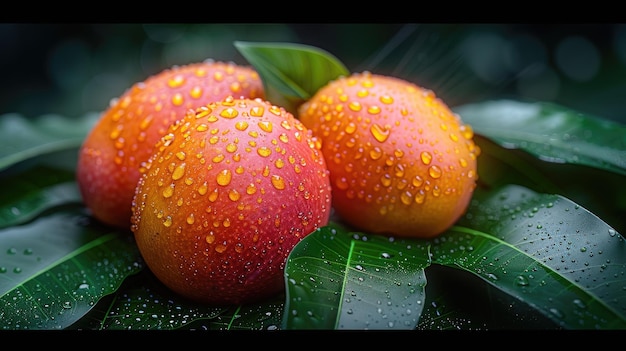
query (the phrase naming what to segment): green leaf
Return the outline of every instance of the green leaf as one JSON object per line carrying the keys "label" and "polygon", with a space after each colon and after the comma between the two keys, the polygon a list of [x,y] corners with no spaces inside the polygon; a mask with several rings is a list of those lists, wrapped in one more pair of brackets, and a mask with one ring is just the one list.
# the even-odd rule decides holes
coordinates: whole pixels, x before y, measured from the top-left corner
{"label": "green leaf", "polygon": [[0,177],[4,187],[3,197],[0,201],[0,229],[26,222],[48,209],[52,207],[69,203],[81,203],[82,199],[74,179],[74,173],[66,170],[60,170],[43,166],[29,168],[22,172]]}
{"label": "green leaf", "polygon": [[[512,150],[504,148],[484,137],[476,135],[474,139],[481,151],[477,164],[478,182],[479,186],[489,189],[494,189],[511,184],[521,185],[541,193],[559,194],[585,207],[611,225],[620,232],[626,231],[626,223],[623,219],[626,212],[626,187],[623,186],[625,179],[623,175],[603,169],[571,163],[556,163],[543,161],[522,150],[516,149]],[[589,185],[593,188],[591,192]]]}
{"label": "green leaf", "polygon": [[454,108],[466,124],[471,125],[475,132],[497,142],[502,146],[508,148],[518,148],[526,151],[545,161],[559,163],[570,163],[590,166],[626,175],[626,125],[577,112],[556,104],[543,102],[527,103],[509,100],[499,100],[465,105]]}
{"label": "green leaf", "polygon": [[417,330],[549,330],[560,329],[557,324],[545,317],[523,302],[492,285],[480,278],[456,267],[450,267],[437,264],[433,264],[426,269],[427,284],[426,289],[427,302],[421,315]]}
{"label": "green leaf", "polygon": [[90,222],[90,218],[84,213],[84,207],[71,206],[63,210],[59,209],[48,216],[42,217],[28,224],[0,230],[0,317],[0,329],[63,329],[74,323],[85,315],[102,297],[115,291],[125,278],[140,271],[144,267],[137,248],[130,232],[117,232]]}
{"label": "green leaf", "polygon": [[273,298],[254,304],[235,306],[215,306],[205,305],[185,299],[172,292],[153,275],[149,270],[145,269],[139,274],[129,277],[115,294],[110,297],[104,298],[84,317],[68,329],[77,330],[277,330],[280,324],[283,308],[284,294],[278,294]]}
{"label": "green leaf", "polygon": [[426,284],[424,269],[429,263],[426,245],[414,246],[411,241],[401,240],[374,235],[368,236],[355,232],[349,232],[334,222],[306,236],[291,252],[285,270],[287,292],[283,325],[285,329],[415,329],[424,304],[424,288]]}
{"label": "green leaf", "polygon": [[37,156],[46,155],[70,149],[75,149],[81,145],[85,137],[100,116],[96,113],[91,113],[82,118],[68,118],[53,114],[41,116],[30,120],[19,114],[6,114],[0,116],[0,139],[4,145],[0,150],[0,171],[18,163]]}
{"label": "green leaf", "polygon": [[349,74],[348,69],[335,57],[329,53],[319,48],[301,44],[290,43],[250,42],[236,41],[234,45],[245,59],[254,67],[263,81],[267,99],[275,104],[283,107],[292,113],[296,112],[298,106],[309,98],[330,81],[340,76]]}
{"label": "green leaf", "polygon": [[173,330],[185,327],[198,320],[211,320],[223,314],[229,308],[219,307],[203,306],[176,296],[172,291],[167,288],[147,269],[140,273],[127,279],[124,284],[115,294],[113,299],[104,299],[92,310],[83,323],[78,323],[72,326],[72,329],[113,330]]}
{"label": "green leaf", "polygon": [[623,292],[626,281],[626,241],[616,230],[579,205],[559,195],[539,194],[520,186],[510,185],[498,191],[486,192],[478,191],[465,217],[445,234],[433,240],[432,253],[432,262],[462,269],[478,276],[503,291],[531,306],[563,328],[570,329],[626,329],[626,296]]}
{"label": "green leaf", "polygon": [[[497,191],[488,191],[478,188],[466,215],[454,226],[441,236],[430,240],[390,238],[353,232],[334,223],[307,236],[292,250],[285,269],[287,292],[283,325],[284,329],[388,329],[392,326],[416,330],[416,322],[426,313],[420,329],[432,324],[446,329],[461,325],[496,328],[500,325],[515,325],[513,319],[523,311],[524,321],[537,321],[538,325],[566,329],[626,329],[626,296],[622,293],[626,282],[626,241],[616,230],[579,205],[559,195],[541,194],[517,185],[509,185]],[[438,265],[456,269],[470,276],[456,278],[469,282],[471,277],[479,277],[502,295],[515,301],[503,299],[511,312],[506,324],[493,320],[494,308],[500,308],[505,304],[488,300],[481,305],[488,310],[480,315],[468,305],[468,294],[463,294],[461,303],[441,292],[434,296],[424,295],[425,273]],[[451,321],[437,320],[442,308],[452,305],[465,306],[471,313],[445,312],[457,316]],[[485,289],[483,297],[494,295]]]}

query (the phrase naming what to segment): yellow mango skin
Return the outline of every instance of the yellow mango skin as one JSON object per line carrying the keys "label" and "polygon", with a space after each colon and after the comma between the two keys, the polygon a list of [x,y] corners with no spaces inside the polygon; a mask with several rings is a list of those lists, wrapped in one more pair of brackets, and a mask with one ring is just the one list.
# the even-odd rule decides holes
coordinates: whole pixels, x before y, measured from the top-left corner
{"label": "yellow mango skin", "polygon": [[342,220],[355,227],[366,232],[405,237],[430,238],[439,235],[455,223],[467,209],[478,179],[476,161],[481,149],[474,144],[472,127],[462,123],[461,117],[453,113],[446,104],[431,91],[399,78],[363,72],[339,78],[322,88],[309,100],[299,107],[298,117],[322,142],[322,150],[329,170],[333,194],[333,207]]}

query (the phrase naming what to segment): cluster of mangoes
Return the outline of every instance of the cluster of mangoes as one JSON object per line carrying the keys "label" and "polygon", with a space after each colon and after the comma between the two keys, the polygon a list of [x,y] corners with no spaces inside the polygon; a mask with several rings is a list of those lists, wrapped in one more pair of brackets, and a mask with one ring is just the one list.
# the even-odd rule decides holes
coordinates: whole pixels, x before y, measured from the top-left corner
{"label": "cluster of mangoes", "polygon": [[340,77],[320,89],[312,98],[300,105],[295,115],[266,99],[262,81],[253,67],[209,60],[204,62],[172,67],[134,85],[112,102],[82,144],[77,169],[77,180],[85,203],[95,218],[109,225],[131,230],[146,264],[161,281],[175,292],[196,301],[214,304],[246,303],[268,297],[284,289],[283,271],[289,252],[303,237],[328,224],[333,212],[342,221],[364,232],[393,236],[432,238],[449,228],[466,210],[476,184],[476,161],[480,151],[474,143],[472,130],[431,91],[399,78],[363,72]]}

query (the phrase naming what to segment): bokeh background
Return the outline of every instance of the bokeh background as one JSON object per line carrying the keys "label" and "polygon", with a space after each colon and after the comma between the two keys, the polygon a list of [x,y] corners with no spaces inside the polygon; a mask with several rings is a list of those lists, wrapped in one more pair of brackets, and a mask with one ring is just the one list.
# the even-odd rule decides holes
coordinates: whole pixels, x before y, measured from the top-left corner
{"label": "bokeh background", "polygon": [[431,89],[452,107],[464,104],[494,99],[510,98],[522,101],[552,101],[591,115],[626,123],[626,24],[618,23],[594,24],[441,24],[427,23],[351,24],[169,23],[54,24],[0,23],[0,66],[2,70],[2,83],[0,87],[0,114],[18,113],[30,118],[52,113],[77,118],[94,111],[102,111],[108,107],[110,100],[120,95],[133,84],[172,66],[210,59],[247,63],[233,45],[233,41],[293,42],[317,46],[337,57],[353,72],[366,70],[400,77]]}

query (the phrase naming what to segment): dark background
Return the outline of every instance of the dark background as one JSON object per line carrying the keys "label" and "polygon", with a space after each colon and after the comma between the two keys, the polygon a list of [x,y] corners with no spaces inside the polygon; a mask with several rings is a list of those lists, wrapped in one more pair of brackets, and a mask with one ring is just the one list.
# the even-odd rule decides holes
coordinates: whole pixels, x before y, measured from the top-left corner
{"label": "dark background", "polygon": [[133,84],[174,65],[181,65],[209,58],[246,64],[233,45],[234,41],[296,42],[316,46],[334,55],[353,72],[366,70],[400,77],[431,89],[452,107],[463,104],[493,99],[510,98],[522,101],[552,101],[585,113],[626,123],[626,24],[615,23],[591,24],[404,24],[400,23],[378,24],[198,24],[138,23],[54,24],[0,23],[0,67],[3,73],[0,88],[0,114],[18,113],[28,117],[35,117],[50,113],[79,118],[89,112],[106,110],[111,99],[117,97]]}

